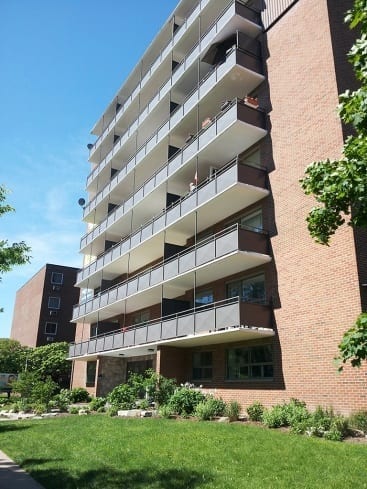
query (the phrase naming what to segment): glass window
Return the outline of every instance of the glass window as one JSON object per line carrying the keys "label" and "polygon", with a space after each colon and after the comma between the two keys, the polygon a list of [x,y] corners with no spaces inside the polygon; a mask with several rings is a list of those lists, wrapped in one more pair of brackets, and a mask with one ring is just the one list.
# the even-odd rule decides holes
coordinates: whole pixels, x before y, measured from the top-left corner
{"label": "glass window", "polygon": [[260,210],[248,215],[241,218],[240,221],[241,226],[244,226],[250,228],[250,230],[256,231],[260,231],[263,229],[262,216],[262,211]]}
{"label": "glass window", "polygon": [[192,359],[193,370],[192,375],[193,380],[208,380],[212,379],[212,371],[213,365],[212,352],[205,351],[207,352],[194,352]]}
{"label": "glass window", "polygon": [[51,284],[54,284],[59,285],[63,284],[63,273],[56,272],[52,272],[51,279]]}
{"label": "glass window", "polygon": [[196,292],[195,297],[195,306],[197,307],[206,305],[214,302],[213,290],[207,290],[200,292]]}
{"label": "glass window", "polygon": [[264,303],[266,299],[265,288],[265,279],[264,275],[259,275],[257,276],[232,282],[227,285],[227,298],[235,297],[240,296],[242,300],[249,302]]}
{"label": "glass window", "polygon": [[272,349],[271,345],[266,345],[262,346],[239,348],[235,348],[227,350],[227,380],[237,380],[258,379],[273,378],[273,362]]}
{"label": "glass window", "polygon": [[56,335],[57,331],[57,323],[55,322],[46,322],[45,327],[45,334],[50,335]]}
{"label": "glass window", "polygon": [[132,322],[133,326],[134,325],[146,322],[150,320],[150,310],[142,310],[144,311],[140,311],[134,314]]}
{"label": "glass window", "polygon": [[48,308],[51,309],[59,309],[60,307],[60,298],[58,297],[49,297],[48,302]]}
{"label": "glass window", "polygon": [[86,365],[86,386],[89,387],[93,387],[95,384],[96,370],[97,362],[95,361],[88,361]]}

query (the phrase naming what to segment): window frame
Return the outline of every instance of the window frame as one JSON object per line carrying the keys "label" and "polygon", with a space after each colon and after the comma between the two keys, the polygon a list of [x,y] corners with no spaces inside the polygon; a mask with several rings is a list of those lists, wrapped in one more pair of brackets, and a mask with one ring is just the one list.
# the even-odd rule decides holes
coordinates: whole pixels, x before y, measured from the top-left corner
{"label": "window frame", "polygon": [[[192,366],[192,380],[195,381],[209,382],[213,380],[213,351],[209,350],[204,350],[200,351],[194,351],[191,358]],[[203,357],[206,355],[210,355],[210,362],[207,363],[203,362]],[[195,367],[195,356],[199,356],[199,365]],[[210,371],[210,376],[202,375],[205,370]],[[194,373],[195,369],[200,371],[200,375],[196,376]]]}
{"label": "window frame", "polygon": [[[253,382],[274,381],[274,356],[273,345],[269,344],[264,345],[240,346],[226,349],[225,378],[226,382]],[[238,350],[236,351],[242,351],[248,355],[248,362],[238,362],[238,376],[234,377],[230,373],[230,368],[234,370],[237,365],[230,367],[229,363],[230,361],[229,352]],[[261,348],[266,348],[271,355],[271,361],[253,361],[252,356],[255,350]],[[261,367],[261,375],[259,376],[252,375],[253,368],[258,368]],[[240,368],[247,368],[248,372],[247,377],[241,377]],[[265,367],[271,367],[272,375],[265,375]]]}
{"label": "window frame", "polygon": [[[57,332],[58,324],[57,322],[46,321],[45,323],[44,334],[48,336],[56,336]],[[55,326],[55,330],[56,331],[52,332],[47,331],[48,324],[49,325],[53,325]]]}
{"label": "window frame", "polygon": [[[95,387],[96,383],[97,365],[97,361],[95,360],[91,360],[93,361],[87,361],[86,364],[86,378],[85,383],[86,381],[86,387]],[[94,378],[95,379],[91,380],[91,374],[90,369],[94,370]]]}
{"label": "window frame", "polygon": [[[61,298],[59,297],[53,296],[49,296],[48,299],[48,309],[59,310],[60,308],[61,302]],[[58,301],[58,305],[56,306],[50,304],[51,301],[52,303],[52,300],[56,300]]]}
{"label": "window frame", "polygon": [[[225,284],[226,290],[225,288],[226,299],[229,299],[233,297],[239,297],[241,301],[249,303],[262,304],[266,304],[267,299],[266,282],[265,273],[257,273],[259,274],[239,278],[239,279],[226,282]],[[262,299],[251,298],[251,300],[247,299],[247,301],[243,296],[243,283],[248,282],[255,279],[263,276],[264,296]],[[240,293],[236,295],[232,295],[230,296],[228,292],[229,287],[234,284],[239,284],[239,289]]]}
{"label": "window frame", "polygon": [[[63,285],[64,281],[64,274],[61,272],[57,272],[53,271],[51,274],[51,284],[54,285]],[[59,281],[55,280],[55,276],[61,276],[61,281]]]}

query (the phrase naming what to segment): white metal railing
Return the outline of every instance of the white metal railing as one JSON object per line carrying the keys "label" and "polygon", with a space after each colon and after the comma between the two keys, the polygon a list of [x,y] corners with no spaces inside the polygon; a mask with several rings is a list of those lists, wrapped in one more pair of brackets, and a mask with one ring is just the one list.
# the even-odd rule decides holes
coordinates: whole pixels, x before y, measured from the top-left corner
{"label": "white metal railing", "polygon": [[138,274],[127,279],[119,284],[108,289],[96,295],[82,304],[77,304],[73,309],[73,320],[74,320],[105,307],[118,301],[124,300],[130,296],[173,279],[179,275],[193,270],[199,266],[209,263],[219,258],[234,252],[239,249],[239,230],[242,226],[235,224],[182,251],[159,264],[149,268]]}
{"label": "white metal railing", "polygon": [[[157,93],[142,111],[139,117],[133,122],[129,128],[100,163],[92,171],[87,178],[87,188],[96,177],[111,160],[112,158],[119,150],[126,141],[137,128],[141,124],[148,114],[171,89],[181,76],[191,66],[198,56],[212,41],[215,36],[228,20],[235,12],[230,11],[231,7],[235,7],[236,3],[242,3],[237,0],[232,0],[214,22],[196,45],[190,51],[176,68],[172,75],[168,79],[159,89]],[[121,108],[115,117],[115,121],[113,125],[115,125],[125,111]],[[247,9],[251,9],[246,6]]]}
{"label": "white metal railing", "polygon": [[[216,171],[214,175],[209,176],[197,186],[193,191],[189,192],[160,213],[142,225],[135,231],[130,234],[108,250],[87,266],[78,272],[76,283],[77,285],[81,282],[130,251],[135,247],[157,234],[184,216],[193,211],[200,205],[203,205],[215,196],[241,180],[238,171],[238,165],[245,167],[250,171],[262,174],[263,178],[263,184],[262,188],[266,188],[266,170],[253,167],[240,163],[237,157],[222,168]],[[249,183],[244,180],[243,183]]]}

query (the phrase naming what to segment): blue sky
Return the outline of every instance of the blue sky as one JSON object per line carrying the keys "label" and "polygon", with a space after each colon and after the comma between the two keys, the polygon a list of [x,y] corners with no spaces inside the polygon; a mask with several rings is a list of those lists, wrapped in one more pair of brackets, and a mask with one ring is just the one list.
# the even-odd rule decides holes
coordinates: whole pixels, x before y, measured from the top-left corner
{"label": "blue sky", "polygon": [[0,337],[9,337],[16,291],[46,263],[52,263],[80,267],[83,261],[79,251],[79,240],[85,229],[80,208],[77,203],[79,197],[86,197],[85,188],[86,177],[90,170],[86,145],[94,140],[89,131],[176,5],[178,0],[128,2],[124,0],[64,0],[60,1],[40,0],[0,0],[0,182],[12,191],[7,200],[17,211],[2,217],[0,221],[0,239],[7,239],[10,243],[25,240],[32,248],[32,259],[29,265],[18,267],[3,276],[0,285],[0,304],[5,310],[0,316]]}

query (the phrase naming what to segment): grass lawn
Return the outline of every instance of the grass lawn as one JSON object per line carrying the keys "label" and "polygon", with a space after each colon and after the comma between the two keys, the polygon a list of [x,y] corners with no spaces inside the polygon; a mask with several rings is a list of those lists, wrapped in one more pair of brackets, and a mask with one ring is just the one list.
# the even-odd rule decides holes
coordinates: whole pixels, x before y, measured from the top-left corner
{"label": "grass lawn", "polygon": [[240,423],[228,424],[158,419],[124,419],[98,415],[78,417],[74,416],[32,421],[0,422],[0,448],[24,468],[47,489],[220,489],[316,488],[329,489],[367,488],[367,445],[332,442],[299,436]]}

